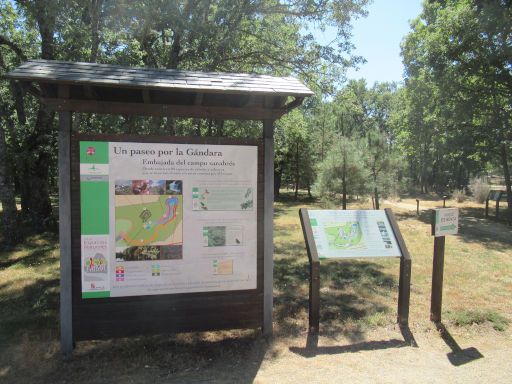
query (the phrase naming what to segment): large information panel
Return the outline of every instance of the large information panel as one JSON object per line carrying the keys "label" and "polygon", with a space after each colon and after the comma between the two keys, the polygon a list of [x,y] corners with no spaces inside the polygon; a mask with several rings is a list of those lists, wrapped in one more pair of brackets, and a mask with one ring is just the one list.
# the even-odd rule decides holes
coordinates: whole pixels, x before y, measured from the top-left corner
{"label": "large information panel", "polygon": [[82,280],[82,298],[95,298],[256,289],[257,284],[257,146],[84,141],[80,141],[81,272]]}
{"label": "large information panel", "polygon": [[398,257],[402,256],[401,252],[385,211],[379,210],[308,210],[309,220],[319,258],[343,258],[366,257]]}

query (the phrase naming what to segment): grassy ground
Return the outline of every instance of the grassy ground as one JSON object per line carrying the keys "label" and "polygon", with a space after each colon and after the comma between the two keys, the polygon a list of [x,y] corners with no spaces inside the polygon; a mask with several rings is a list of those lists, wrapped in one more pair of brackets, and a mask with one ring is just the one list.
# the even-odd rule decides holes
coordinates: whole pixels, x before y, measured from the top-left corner
{"label": "grassy ground", "polygon": [[[78,343],[73,359],[65,362],[60,359],[58,339],[58,301],[59,255],[57,238],[53,235],[34,236],[14,250],[0,254],[0,382],[75,383],[141,382],[298,382],[295,377],[312,378],[312,382],[330,382],[333,378],[321,372],[343,368],[349,373],[348,361],[355,383],[365,377],[371,382],[371,367],[383,366],[384,371],[389,372],[398,356],[404,356],[404,366],[414,363],[416,368],[411,368],[409,379],[419,370],[419,361],[440,362],[424,370],[440,369],[446,380],[470,383],[473,372],[470,363],[457,372],[443,366],[450,339],[444,334],[445,343],[428,319],[429,313],[433,239],[430,233],[430,215],[427,209],[443,204],[439,200],[423,196],[420,207],[423,211],[417,216],[415,199],[385,202],[383,206],[393,208],[413,259],[410,321],[412,336],[421,341],[419,349],[411,349],[395,326],[399,261],[395,259],[328,261],[321,264],[321,335],[312,346],[307,333],[308,291],[308,264],[298,214],[299,207],[326,208],[318,202],[303,199],[298,202],[283,199],[275,203],[274,338],[264,340],[257,331],[250,330],[170,335]],[[443,322],[453,343],[477,345],[487,356],[498,355],[492,362],[499,365],[500,345],[512,352],[512,332],[508,323],[512,320],[512,228],[483,217],[483,207],[469,202],[458,204],[449,200],[448,206],[459,206],[462,220],[459,235],[447,237],[446,244],[443,307]],[[488,358],[472,364],[481,371],[501,377]],[[368,208],[371,201],[350,204],[349,209]],[[364,366],[346,354],[364,354]],[[383,378],[381,370],[377,370],[374,377]]]}

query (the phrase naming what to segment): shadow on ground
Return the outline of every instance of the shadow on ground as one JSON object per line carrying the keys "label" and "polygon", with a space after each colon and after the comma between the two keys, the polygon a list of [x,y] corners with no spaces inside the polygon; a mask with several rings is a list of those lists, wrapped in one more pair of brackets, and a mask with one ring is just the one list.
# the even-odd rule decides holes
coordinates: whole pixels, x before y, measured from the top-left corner
{"label": "shadow on ground", "polygon": [[[392,305],[393,301],[391,297],[397,286],[394,277],[382,272],[383,267],[376,263],[356,261],[338,261],[330,262],[326,261],[321,264],[320,269],[321,288],[320,299],[320,325],[323,334],[335,336],[343,335],[353,341],[358,341],[364,338],[364,328],[369,325],[383,325],[371,323],[382,321],[383,315],[396,310]],[[307,318],[303,321],[297,321],[301,314],[306,317],[309,309],[309,266],[307,260],[301,261],[286,258],[275,260],[274,269],[274,315],[277,322],[280,334],[297,336],[303,333],[307,326]]]}
{"label": "shadow on ground", "polygon": [[462,349],[451,335],[448,330],[442,322],[436,322],[436,328],[440,334],[441,337],[446,344],[452,351],[447,354],[448,359],[452,365],[457,366],[469,363],[473,361],[484,357],[476,348],[472,347]]}
{"label": "shadow on ground", "polygon": [[8,285],[4,284],[0,285],[0,303],[2,307],[0,317],[0,345],[4,344],[17,337],[25,333],[46,331],[50,330],[55,335],[57,334],[59,297],[58,289],[59,279],[37,279],[30,284],[22,286],[20,289],[14,290]]}
{"label": "shadow on ground", "polygon": [[[53,351],[49,357],[47,349],[31,343],[34,356],[26,356],[24,360],[2,361],[0,367],[9,370],[1,379],[2,383],[104,383],[119,382],[142,383],[214,383],[223,382],[252,383],[268,350],[269,342],[256,331],[246,331],[238,335],[222,335],[219,331],[215,335],[216,340],[209,340],[210,334],[198,334],[162,335],[151,337],[142,337],[101,341],[79,342],[72,358],[66,361],[61,359],[55,342]],[[14,356],[20,353],[14,348]]]}

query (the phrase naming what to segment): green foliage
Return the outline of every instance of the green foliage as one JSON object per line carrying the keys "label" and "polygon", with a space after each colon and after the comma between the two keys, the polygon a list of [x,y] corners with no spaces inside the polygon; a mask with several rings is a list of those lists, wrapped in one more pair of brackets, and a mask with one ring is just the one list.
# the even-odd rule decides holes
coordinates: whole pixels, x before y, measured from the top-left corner
{"label": "green foliage", "polygon": [[458,326],[470,326],[474,324],[482,324],[486,322],[491,322],[494,329],[501,332],[506,330],[510,321],[505,317],[497,312],[489,310],[464,310],[466,311],[454,312],[449,312],[448,316],[453,323]]}
{"label": "green foliage", "polygon": [[512,8],[510,2],[483,2],[471,0],[426,1],[421,16],[412,23],[412,31],[402,43],[402,53],[407,75],[405,88],[403,92],[404,108],[399,108],[394,119],[400,145],[408,157],[411,173],[421,185],[423,192],[431,187],[440,192],[465,187],[471,175],[479,174],[485,167],[485,162],[500,163],[510,189],[509,165],[512,140],[511,120],[512,74],[510,70],[512,63],[510,48]]}
{"label": "green foliage", "polygon": [[358,145],[358,141],[347,138],[343,136],[337,136],[334,141],[325,158],[320,164],[318,168],[318,174],[316,186],[319,195],[335,200],[338,195],[341,195],[343,205],[346,209],[347,195],[356,195],[365,194],[366,188],[367,172],[364,167],[363,155],[361,149]]}
{"label": "green foliage", "polygon": [[[302,0],[291,2],[277,2],[273,0],[242,1],[226,0],[205,1],[189,0],[166,1],[150,0],[131,2],[113,0],[69,1],[55,0],[29,1],[0,0],[0,78],[28,58],[39,58],[191,70],[264,73],[299,76],[317,91],[331,91],[347,67],[362,60],[351,53],[350,24],[352,18],[363,14],[368,0]],[[0,164],[0,199],[5,207],[14,207],[14,192],[21,195],[22,210],[32,223],[41,228],[48,226],[51,221],[51,208],[49,194],[55,192],[57,183],[57,128],[54,114],[14,83],[3,80],[0,84],[0,149],[3,164],[16,164],[8,169]],[[117,134],[124,133],[250,137],[261,137],[261,126],[254,122],[236,122],[195,119],[151,118],[131,116],[103,116],[91,114],[78,114],[74,123],[80,132]],[[286,136],[281,166],[293,174],[294,184],[312,185],[312,159],[302,159],[302,154],[309,152],[310,139],[283,127]],[[332,27],[337,33],[336,43],[327,45],[316,41],[309,29],[313,25],[318,28]],[[2,229],[15,227],[14,219],[8,219]],[[16,216],[3,214],[3,218]]]}

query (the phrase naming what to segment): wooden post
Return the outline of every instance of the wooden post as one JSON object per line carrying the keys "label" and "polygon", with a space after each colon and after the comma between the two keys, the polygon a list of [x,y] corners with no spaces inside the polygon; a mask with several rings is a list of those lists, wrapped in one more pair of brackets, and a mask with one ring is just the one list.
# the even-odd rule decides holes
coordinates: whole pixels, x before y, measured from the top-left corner
{"label": "wooden post", "polygon": [[264,153],[264,246],[264,257],[263,318],[263,334],[268,336],[272,335],[273,299],[273,253],[274,249],[273,244],[273,213],[274,191],[274,144],[273,140],[274,120],[263,120],[263,127]]}
{"label": "wooden post", "polygon": [[[432,280],[431,303],[430,320],[434,322],[441,322],[442,300],[443,285],[444,265],[445,236],[434,237],[433,271],[432,269]],[[435,219],[436,211],[432,210],[431,220],[432,230],[432,235],[435,235]]]}
{"label": "wooden post", "polygon": [[446,202],[447,196],[443,196],[443,208],[447,207],[446,206]]}
{"label": "wooden post", "polygon": [[488,218],[489,216],[489,199],[488,197],[485,201],[485,217]]}
{"label": "wooden post", "polygon": [[420,214],[419,209],[419,199],[416,199],[417,207],[417,215],[419,215]]}
{"label": "wooden post", "polygon": [[495,210],[496,214],[496,219],[500,218],[499,217],[499,207],[502,194],[501,190],[499,193],[498,191],[498,196],[496,200],[496,206]]}
{"label": "wooden post", "polygon": [[[71,235],[71,169],[70,146],[70,139],[72,123],[72,113],[68,111],[59,112],[58,162],[59,166],[59,231],[60,253],[60,331],[61,351],[64,357],[69,357],[73,350],[72,303]],[[69,87],[60,85],[58,91],[59,97],[64,99],[69,98]]]}
{"label": "wooden post", "polygon": [[307,209],[301,208],[299,211],[300,218],[310,265],[309,292],[309,332],[316,333],[319,331],[320,310],[320,281],[319,260],[315,243],[308,215]]}
{"label": "wooden post", "polygon": [[400,265],[399,286],[398,301],[397,322],[402,326],[408,326],[410,299],[411,272],[412,266],[412,261],[408,250],[400,231],[392,210],[386,207],[385,211],[403,257],[400,258]]}

